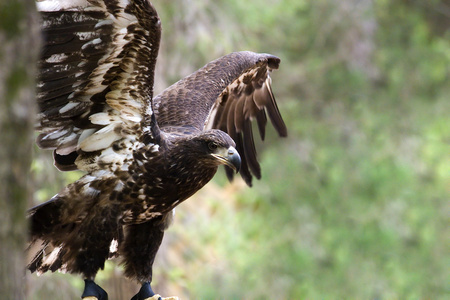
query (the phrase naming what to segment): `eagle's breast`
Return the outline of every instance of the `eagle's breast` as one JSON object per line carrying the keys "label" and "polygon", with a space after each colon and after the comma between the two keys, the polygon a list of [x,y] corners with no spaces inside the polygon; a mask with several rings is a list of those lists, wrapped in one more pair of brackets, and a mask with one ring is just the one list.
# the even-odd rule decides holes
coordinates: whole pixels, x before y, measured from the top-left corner
{"label": "eagle's breast", "polygon": [[164,149],[152,147],[144,148],[136,152],[134,156],[134,162],[129,169],[130,176],[123,186],[122,195],[124,195],[123,202],[125,206],[125,213],[122,220],[125,223],[140,223],[155,217],[163,215],[169,212],[179,204],[190,197],[211,180],[217,171],[217,165],[212,165],[199,158],[193,153],[182,151],[178,151],[181,147],[171,147]]}

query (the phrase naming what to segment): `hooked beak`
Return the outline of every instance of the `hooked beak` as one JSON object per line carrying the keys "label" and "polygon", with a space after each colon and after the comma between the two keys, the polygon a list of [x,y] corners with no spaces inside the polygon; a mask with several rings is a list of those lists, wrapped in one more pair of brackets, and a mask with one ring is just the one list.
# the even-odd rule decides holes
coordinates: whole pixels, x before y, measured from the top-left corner
{"label": "hooked beak", "polygon": [[226,165],[233,169],[236,173],[239,172],[241,164],[241,160],[240,156],[238,152],[234,147],[230,146],[228,149],[222,148],[220,149],[215,153],[210,154],[215,157],[221,163]]}

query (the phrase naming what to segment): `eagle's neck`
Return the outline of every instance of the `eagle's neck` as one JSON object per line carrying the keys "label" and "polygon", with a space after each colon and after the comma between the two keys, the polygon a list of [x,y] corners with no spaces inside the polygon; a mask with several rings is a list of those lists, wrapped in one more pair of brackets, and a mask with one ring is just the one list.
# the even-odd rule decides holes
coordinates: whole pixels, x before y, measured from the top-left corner
{"label": "eagle's neck", "polygon": [[194,194],[213,178],[217,170],[218,166],[210,163],[206,160],[198,157],[195,153],[188,151],[183,147],[178,147],[174,145],[168,149],[158,149],[161,151],[156,151],[148,150],[135,155],[135,160],[130,169],[130,177],[125,187],[124,193],[128,195],[127,199],[124,203],[132,210],[133,220],[129,219],[129,221],[136,222],[141,222],[148,218],[164,214],[170,211],[176,206],[190,197]]}
{"label": "eagle's neck", "polygon": [[175,189],[182,193],[184,199],[180,200],[183,201],[191,196],[209,182],[214,176],[218,168],[218,166],[204,159],[200,158],[194,153],[190,153],[186,151],[177,151],[173,149],[175,153],[167,158],[167,179],[175,185]]}

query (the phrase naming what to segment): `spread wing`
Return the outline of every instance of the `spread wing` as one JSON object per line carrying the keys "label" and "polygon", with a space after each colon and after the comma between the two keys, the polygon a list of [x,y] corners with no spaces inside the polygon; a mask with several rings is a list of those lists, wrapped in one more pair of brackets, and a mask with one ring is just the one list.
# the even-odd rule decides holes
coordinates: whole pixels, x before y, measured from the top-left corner
{"label": "spread wing", "polygon": [[[267,115],[280,136],[287,136],[287,130],[279,111],[271,87],[270,71],[279,67],[280,59],[268,54],[259,54],[248,51],[232,53],[209,63],[194,73],[181,80],[165,90],[154,99],[155,112],[157,116],[158,124],[162,130],[170,131],[172,127],[181,127],[203,130],[214,128],[227,132],[236,143],[236,147],[240,154],[242,161],[240,174],[249,186],[253,175],[259,179],[261,175],[260,165],[257,160],[251,121],[256,119],[260,136],[264,140]],[[231,179],[233,175],[232,169],[227,169],[227,175]]]}
{"label": "spread wing", "polygon": [[151,101],[153,91],[154,71],[161,33],[160,20],[155,10],[147,0],[76,0],[72,1],[60,0],[47,0],[36,3],[41,13],[44,43],[40,59],[37,92],[37,99],[40,111],[37,129],[42,131],[36,141],[41,148],[54,149],[55,165],[61,170],[69,170],[78,169],[90,172],[100,169],[126,168],[126,160],[132,157],[132,150],[144,140],[148,141],[157,136],[157,126],[150,126],[154,120]]}

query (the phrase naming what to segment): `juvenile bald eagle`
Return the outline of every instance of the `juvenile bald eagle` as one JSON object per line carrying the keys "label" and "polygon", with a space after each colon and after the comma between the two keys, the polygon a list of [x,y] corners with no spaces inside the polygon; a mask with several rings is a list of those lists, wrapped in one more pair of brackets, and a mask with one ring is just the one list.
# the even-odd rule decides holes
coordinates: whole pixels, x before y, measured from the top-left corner
{"label": "juvenile bald eagle", "polygon": [[272,55],[249,52],[232,53],[209,63],[199,70],[174,84],[153,98],[154,73],[161,33],[160,19],[151,3],[146,0],[47,0],[36,2],[42,17],[44,44],[39,62],[37,97],[40,112],[37,143],[41,148],[54,150],[54,161],[57,168],[63,171],[79,169],[87,173],[79,180],[69,185],[47,202],[30,209],[31,243],[40,247],[27,267],[33,272],[64,271],[83,274],[85,281],[84,298],[107,299],[107,293],[92,281],[107,259],[120,256],[126,277],[139,281],[143,286],[132,299],[158,298],[151,289],[152,265],[175,206],[187,199],[212,179],[219,165],[225,165],[229,177],[239,170],[244,180],[251,186],[252,176],[261,177],[253,139],[251,120],[256,119],[260,134],[263,140],[267,121],[266,113],[280,136],[287,136],[287,130],[278,110],[271,88],[270,72],[279,67],[280,59]]}

